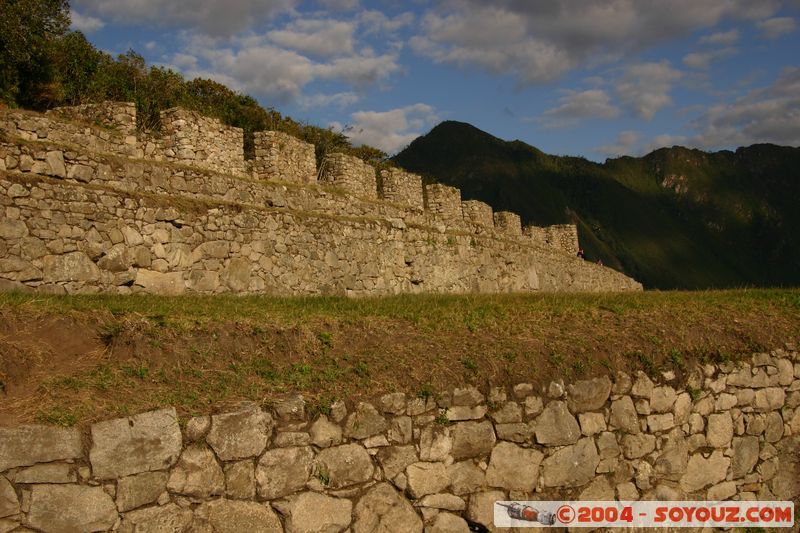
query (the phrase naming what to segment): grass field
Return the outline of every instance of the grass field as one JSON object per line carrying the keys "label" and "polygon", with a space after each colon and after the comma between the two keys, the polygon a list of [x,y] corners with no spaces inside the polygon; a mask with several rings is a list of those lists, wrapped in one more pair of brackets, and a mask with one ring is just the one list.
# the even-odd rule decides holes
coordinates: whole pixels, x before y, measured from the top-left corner
{"label": "grass field", "polygon": [[800,290],[738,290],[709,292],[649,292],[638,294],[574,295],[412,296],[360,299],[329,298],[98,296],[0,294],[0,426],[34,421],[67,425],[84,424],[104,417],[137,412],[163,405],[175,405],[182,415],[210,412],[245,398],[265,404],[284,394],[302,392],[313,409],[324,412],[335,399],[370,399],[387,392],[401,391],[411,395],[429,395],[469,383],[482,387],[530,382],[543,385],[556,378],[571,379],[638,368],[654,375],[671,369],[681,376],[698,362],[734,360],[743,354],[772,349],[800,340]]}

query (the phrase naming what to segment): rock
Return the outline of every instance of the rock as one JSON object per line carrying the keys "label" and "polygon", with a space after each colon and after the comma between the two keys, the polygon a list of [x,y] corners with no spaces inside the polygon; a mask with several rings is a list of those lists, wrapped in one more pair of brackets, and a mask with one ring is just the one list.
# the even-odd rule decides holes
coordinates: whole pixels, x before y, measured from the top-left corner
{"label": "rock", "polygon": [[304,446],[311,444],[311,438],[309,433],[305,432],[286,431],[277,433],[274,438],[273,445],[275,447],[281,447]]}
{"label": "rock", "polygon": [[359,500],[354,509],[354,521],[352,525],[352,533],[411,533],[422,532],[423,523],[408,501],[387,483],[379,483],[367,491]]}
{"label": "rock", "polygon": [[256,493],[255,484],[255,468],[252,460],[247,459],[240,461],[226,464],[224,467],[225,483],[226,489],[225,493],[227,497],[234,499],[253,499]]}
{"label": "rock", "polygon": [[149,533],[166,533],[187,531],[193,520],[193,512],[189,509],[182,509],[173,503],[161,506],[148,507],[126,513],[117,532],[122,533],[135,533],[139,531],[145,531]]}
{"label": "rock", "polygon": [[639,494],[634,483],[630,482],[624,482],[616,485],[617,500],[621,502],[628,501],[637,501],[639,498]]}
{"label": "rock", "polygon": [[576,443],[581,434],[580,427],[572,414],[568,411],[566,402],[560,401],[551,401],[547,405],[541,415],[536,419],[535,426],[535,433],[537,442],[550,446],[563,445]]}
{"label": "rock", "polygon": [[171,471],[168,482],[167,487],[171,492],[201,498],[206,498],[210,496],[223,494],[225,489],[225,476],[212,451],[204,446],[192,446],[184,450],[177,464]]}
{"label": "rock", "polygon": [[574,413],[579,413],[596,410],[600,409],[608,399],[612,388],[612,381],[606,376],[579,381],[567,387],[569,409]]}
{"label": "rock", "polygon": [[500,442],[494,447],[486,473],[486,482],[489,486],[502,488],[508,490],[515,490],[527,492],[532,492],[536,485],[539,473],[539,467],[544,456],[540,451],[522,448],[514,444],[506,442]]}
{"label": "rock", "polygon": [[444,463],[438,462],[419,462],[409,465],[406,469],[406,475],[408,482],[408,490],[411,496],[416,499],[428,494],[432,494],[440,492],[447,488],[451,484]]}
{"label": "rock", "polygon": [[737,491],[736,484],[730,480],[716,485],[708,489],[706,499],[710,501],[721,501],[726,500],[735,495]]}
{"label": "rock", "polygon": [[0,518],[15,515],[20,512],[20,507],[16,492],[10,482],[0,474]]}
{"label": "rock", "polygon": [[513,423],[511,424],[496,424],[495,428],[498,439],[520,443],[528,443],[533,435],[533,429],[529,424],[523,423]]}
{"label": "rock", "polygon": [[221,279],[232,292],[243,292],[249,289],[251,277],[251,264],[249,260],[242,258],[232,258],[222,274]]}
{"label": "rock", "polygon": [[166,488],[168,477],[167,472],[146,472],[122,478],[117,481],[116,500],[117,509],[121,512],[125,512],[156,501]]}
{"label": "rock", "polygon": [[276,505],[285,518],[286,533],[337,533],[344,530],[350,525],[353,507],[352,501],[346,499],[336,498],[313,492],[304,492],[290,497],[284,502]]}
{"label": "rock", "polygon": [[45,159],[49,168],[49,172],[46,174],[62,178],[66,178],[67,174],[63,155],[63,151],[47,151]]}
{"label": "rock", "polygon": [[397,393],[392,393],[382,396],[380,400],[381,408],[383,412],[395,415],[401,415],[405,413],[406,407],[406,401],[405,394],[401,392],[395,392]]}
{"label": "rock", "polygon": [[640,432],[640,427],[638,421],[638,415],[630,396],[624,396],[616,400],[612,401],[611,407],[610,426],[631,434],[636,434]]}
{"label": "rock", "polygon": [[765,412],[779,409],[785,404],[785,392],[783,389],[775,387],[769,387],[771,388],[760,389],[756,391],[754,403],[755,410],[761,412]]}
{"label": "rock", "polygon": [[650,399],[650,407],[652,412],[657,413],[665,413],[672,410],[677,397],[676,391],[672,387],[666,386],[654,387]]}
{"label": "rock", "polygon": [[586,488],[582,490],[577,499],[581,501],[613,501],[615,492],[608,480],[605,476],[599,476],[594,478]]}
{"label": "rock", "polygon": [[458,495],[465,495],[476,491],[484,485],[485,479],[485,474],[483,470],[477,466],[471,461],[462,461],[448,466],[448,476],[451,482],[451,492]]}
{"label": "rock", "polygon": [[321,415],[312,425],[310,431],[312,444],[321,448],[324,448],[339,444],[342,440],[342,430],[340,425],[330,422],[326,415]]}
{"label": "rock", "polygon": [[730,464],[730,459],[724,456],[723,452],[719,450],[715,450],[708,458],[704,458],[702,454],[696,453],[690,457],[686,472],[682,477],[680,481],[680,485],[683,490],[688,493],[694,492],[717,483],[725,479],[728,467]]}
{"label": "rock", "polygon": [[263,454],[256,467],[256,479],[258,486],[258,493],[260,497],[269,500],[285,496],[303,488],[308,480],[311,473],[314,456],[313,450],[309,447],[294,447],[269,450]]}
{"label": "rock", "polygon": [[620,454],[620,449],[617,443],[616,437],[613,432],[602,432],[597,438],[597,445],[600,457],[604,459],[618,457]]}
{"label": "rock", "polygon": [[362,439],[384,432],[387,427],[386,420],[380,415],[375,407],[371,404],[362,402],[358,404],[356,409],[347,419],[344,431],[344,435],[349,438]]}
{"label": "rock", "polygon": [[242,532],[263,533],[283,533],[283,528],[277,514],[267,505],[254,502],[239,501],[222,499],[218,499],[202,503],[195,511],[195,517],[193,525],[193,531],[213,533],[238,533]]}
{"label": "rock", "polygon": [[83,252],[79,251],[75,251],[61,255],[48,255],[43,258],[43,280],[48,283],[64,282],[69,281],[79,281],[88,282],[97,281],[100,276],[100,270],[94,262]]}
{"label": "rock", "polygon": [[406,444],[412,441],[413,437],[413,423],[411,417],[407,416],[398,416],[391,420],[390,426],[388,432],[388,438],[390,442],[398,444]]}
{"label": "rock", "polygon": [[579,422],[581,429],[581,433],[586,436],[591,436],[606,430],[606,424],[605,419],[602,413],[582,413],[578,415]]}
{"label": "rock", "polygon": [[484,402],[484,396],[475,387],[467,387],[465,388],[457,388],[453,390],[452,406],[459,406],[472,407]]}
{"label": "rock", "polygon": [[498,409],[490,413],[491,418],[498,424],[518,423],[522,421],[522,410],[517,402],[507,402]]}
{"label": "rock", "polygon": [[741,478],[752,471],[756,464],[759,458],[759,440],[757,436],[745,436],[745,437],[733,439],[733,453],[731,461],[731,474],[733,479]]}
{"label": "rock", "polygon": [[674,421],[676,425],[681,425],[687,422],[691,413],[692,402],[691,397],[688,393],[683,393],[678,395],[673,406],[673,411]]}
{"label": "rock", "polygon": [[521,400],[533,394],[534,388],[532,384],[528,383],[520,383],[513,386],[512,392],[516,398]]}
{"label": "rock", "polygon": [[429,462],[436,461],[444,461],[451,452],[453,443],[449,429],[446,427],[435,425],[428,425],[421,431],[419,444],[420,460]]}
{"label": "rock", "polygon": [[544,406],[543,401],[539,396],[527,396],[524,401],[525,415],[530,417],[539,415],[543,410]]}
{"label": "rock", "polygon": [[471,521],[487,528],[494,528],[494,509],[496,501],[501,501],[506,499],[505,492],[494,490],[474,493],[470,496],[469,505],[467,511],[467,518]]}
{"label": "rock", "polygon": [[182,272],[176,272],[164,273],[140,268],[137,272],[134,284],[143,288],[145,292],[162,295],[178,295],[183,293],[185,289],[185,285]]}
{"label": "rock", "polygon": [[97,264],[101,269],[113,272],[125,272],[132,265],[134,260],[127,247],[122,244],[117,244],[110,249],[98,260]]}
{"label": "rock", "polygon": [[765,440],[769,443],[776,443],[783,437],[784,431],[784,425],[783,420],[779,412],[775,411],[767,413],[765,424],[766,425],[764,435]]}
{"label": "rock", "polygon": [[631,390],[631,396],[639,398],[644,398],[649,400],[652,394],[654,386],[653,382],[650,379],[643,371],[637,371],[636,379]]}
{"label": "rock", "polygon": [[466,521],[459,516],[449,513],[439,513],[434,520],[430,528],[426,529],[426,533],[471,533],[469,527]]}
{"label": "rock", "polygon": [[4,218],[0,221],[0,239],[9,240],[16,239],[20,239],[28,235],[29,231],[24,221]]}
{"label": "rock", "polygon": [[654,450],[656,445],[656,439],[653,435],[647,434],[640,434],[632,435],[628,434],[623,436],[621,440],[623,455],[628,459],[636,459],[645,456]]}
{"label": "rock", "polygon": [[415,503],[415,506],[424,507],[454,511],[462,511],[467,508],[465,501],[461,498],[452,494],[442,493],[438,494],[434,494],[426,495]]}
{"label": "rock", "polygon": [[681,433],[677,433],[671,437],[663,447],[659,456],[655,463],[655,472],[662,478],[673,481],[678,481],[686,471],[688,460],[689,447],[685,439]]}
{"label": "rock", "polygon": [[450,421],[479,420],[483,418],[487,412],[487,408],[484,404],[479,406],[472,407],[460,406],[453,406],[446,409],[445,417]]}
{"label": "rock", "polygon": [[27,516],[26,525],[54,533],[72,533],[76,531],[92,532],[109,530],[118,519],[117,509],[109,495],[100,487],[92,487],[73,485],[34,485],[31,490],[30,499],[30,510]]}
{"label": "rock", "polygon": [[347,444],[321,450],[317,456],[316,461],[316,472],[321,479],[327,479],[327,486],[333,489],[337,489],[368,481],[372,478],[374,468],[370,456],[361,444]]}
{"label": "rock", "polygon": [[377,453],[377,458],[383,470],[386,479],[394,479],[397,475],[405,470],[408,465],[419,461],[415,448],[412,444],[407,446],[395,446],[382,449]]}
{"label": "rock", "polygon": [[454,424],[451,429],[451,434],[453,439],[453,443],[451,453],[455,459],[461,459],[475,457],[482,455],[488,455],[491,451],[495,443],[496,438],[492,424],[488,421],[480,422],[462,422]]}
{"label": "rock", "polygon": [[558,450],[544,460],[542,478],[545,487],[576,487],[586,484],[594,477],[599,459],[593,438],[583,438],[573,445]]}
{"label": "rock", "polygon": [[211,418],[208,416],[197,416],[199,417],[194,417],[188,420],[185,427],[185,436],[187,441],[192,442],[196,441],[204,437],[208,432],[211,426]]}
{"label": "rock", "polygon": [[272,431],[274,424],[271,416],[254,405],[249,405],[238,411],[212,416],[211,423],[211,428],[206,438],[207,442],[222,461],[229,461],[258,456],[264,451]]}
{"label": "rock", "polygon": [[93,424],[91,428],[92,444],[89,455],[94,475],[97,479],[111,479],[148,471],[162,470],[170,467],[176,462],[181,452],[182,438],[175,408],[167,408],[135,415],[131,417],[114,419]]}
{"label": "rock", "polygon": [[45,463],[35,465],[17,472],[14,478],[15,483],[33,484],[42,483],[76,483],[77,477],[71,465],[66,463]]}
{"label": "rock", "polygon": [[675,427],[673,413],[665,413],[663,414],[655,414],[647,416],[647,423],[649,431],[655,433],[659,433]]}
{"label": "rock", "polygon": [[616,371],[614,378],[614,383],[611,392],[615,395],[624,395],[629,394],[632,387],[632,380],[629,374],[621,371]]}
{"label": "rock", "polygon": [[727,448],[729,445],[733,436],[733,422],[729,412],[709,415],[706,433],[706,439],[708,446],[719,448]]}

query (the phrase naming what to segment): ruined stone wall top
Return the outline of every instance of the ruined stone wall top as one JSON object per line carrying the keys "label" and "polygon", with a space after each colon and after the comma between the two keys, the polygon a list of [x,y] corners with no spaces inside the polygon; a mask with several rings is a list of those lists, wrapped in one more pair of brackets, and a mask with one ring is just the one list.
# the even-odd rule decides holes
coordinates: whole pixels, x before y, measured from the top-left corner
{"label": "ruined stone wall top", "polygon": [[577,226],[572,224],[562,224],[543,227],[529,226],[525,228],[524,234],[529,237],[535,242],[547,245],[553,248],[564,252],[570,255],[577,255],[579,248]]}
{"label": "ruined stone wall top", "polygon": [[137,114],[135,104],[131,102],[122,102],[106,101],[98,104],[86,104],[75,106],[58,107],[47,111],[44,116],[61,117],[81,121],[103,127],[114,128],[124,135],[136,135],[137,121]]}
{"label": "ruined stone wall top", "polygon": [[494,219],[495,227],[497,231],[510,236],[518,236],[522,235],[521,219],[519,215],[515,213],[506,211],[502,211],[494,213]]}
{"label": "ruined stone wall top", "polygon": [[417,209],[423,209],[424,205],[422,178],[418,175],[401,170],[397,168],[391,168],[382,171],[381,176],[381,195],[383,199],[396,204],[408,206]]}
{"label": "ruined stone wall top", "polygon": [[196,112],[178,108],[173,108],[161,112],[162,131],[160,141],[162,154],[165,160],[233,174],[244,174],[244,141],[242,129],[224,125],[217,119],[204,116]]}
{"label": "ruined stone wall top", "polygon": [[255,158],[253,162],[253,176],[258,179],[304,184],[317,182],[317,171],[314,145],[307,143],[288,134],[276,131],[264,131],[254,133],[255,151]]}
{"label": "ruined stone wall top", "polygon": [[476,231],[480,230],[493,229],[494,225],[493,211],[490,205],[483,202],[475,200],[470,200],[461,202],[463,216],[466,224],[471,225]]}
{"label": "ruined stone wall top", "polygon": [[464,220],[461,205],[461,194],[458,188],[436,183],[438,184],[430,184],[425,187],[426,192],[427,208],[435,218],[450,227],[458,227],[463,226]]}
{"label": "ruined stone wall top", "polygon": [[375,169],[360,158],[339,153],[326,154],[323,163],[319,181],[340,187],[349,193],[365,199],[377,199],[377,185]]}

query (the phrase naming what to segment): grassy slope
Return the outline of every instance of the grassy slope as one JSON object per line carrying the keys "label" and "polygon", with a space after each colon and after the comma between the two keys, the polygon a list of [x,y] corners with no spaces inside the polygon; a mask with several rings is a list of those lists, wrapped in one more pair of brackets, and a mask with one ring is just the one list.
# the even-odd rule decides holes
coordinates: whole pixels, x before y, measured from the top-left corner
{"label": "grassy slope", "polygon": [[[581,158],[550,156],[519,141],[505,142],[464,123],[445,122],[414,142],[394,159],[402,166],[461,188],[464,199],[482,199],[498,210],[507,209],[521,213],[524,222],[543,225],[571,221],[578,224],[581,243],[589,256],[630,274],[653,288],[701,288],[752,285],[797,285],[800,281],[800,213],[795,206],[800,200],[800,179],[796,178],[800,162],[800,150],[764,145],[713,154],[679,148],[659,150],[642,158],[619,158],[600,165]],[[679,194],[660,185],[666,176],[683,176],[688,193]]]}
{"label": "grassy slope", "polygon": [[248,399],[267,404],[279,394],[304,393],[314,409],[324,412],[335,398],[356,400],[398,390],[412,395],[433,394],[469,383],[482,387],[530,382],[543,385],[556,378],[570,379],[639,368],[654,374],[671,368],[680,377],[698,361],[734,359],[740,354],[783,346],[783,342],[800,340],[800,290],[746,290],[717,292],[569,295],[405,296],[372,299],[235,297],[71,296],[0,294],[0,425],[37,421],[69,425],[174,404],[182,415],[210,412],[230,401]]}

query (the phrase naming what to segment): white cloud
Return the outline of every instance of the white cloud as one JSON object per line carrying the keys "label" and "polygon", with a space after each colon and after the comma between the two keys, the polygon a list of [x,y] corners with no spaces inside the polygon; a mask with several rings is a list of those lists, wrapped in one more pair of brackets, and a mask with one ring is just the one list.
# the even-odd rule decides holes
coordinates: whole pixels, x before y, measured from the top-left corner
{"label": "white cloud", "polygon": [[391,18],[379,11],[375,10],[365,10],[360,12],[359,17],[359,24],[364,35],[380,34],[381,35],[392,34],[405,27],[409,26],[414,22],[415,18],[414,14],[410,12],[406,12]]}
{"label": "white cloud", "polygon": [[332,107],[343,109],[359,101],[359,96],[353,92],[342,92],[333,94],[315,94],[308,96],[301,96],[298,102],[301,108],[306,109]]}
{"label": "white cloud", "polygon": [[628,67],[621,80],[617,85],[617,92],[623,103],[637,115],[649,121],[662,108],[672,103],[670,92],[673,82],[681,77],[681,72],[671,67],[668,61],[663,61],[658,63],[647,63],[639,64]]}
{"label": "white cloud", "polygon": [[616,142],[610,145],[599,146],[595,151],[610,157],[617,157],[625,155],[632,155],[635,147],[641,136],[639,132],[628,130],[619,133]]}
{"label": "white cloud", "polygon": [[[422,103],[418,103],[413,105],[381,112],[371,111],[362,111],[356,112],[351,115],[353,123],[345,128],[344,132],[355,145],[366,144],[377,147],[386,152],[392,154],[399,151],[420,135],[424,129],[428,128],[439,120],[433,107]],[[342,129],[341,125],[335,123],[331,125],[338,129]]]}
{"label": "white cloud", "polygon": [[269,31],[266,36],[270,41],[283,47],[292,49],[305,54],[326,57],[352,53],[354,48],[354,32],[356,28],[356,23],[322,19],[316,20],[299,19],[292,22],[282,29]]}
{"label": "white cloud", "polygon": [[217,36],[230,36],[270,18],[278,13],[291,11],[295,7],[296,0],[193,0],[172,0],[165,2],[158,0],[74,0],[73,5],[83,13],[89,13],[124,24],[146,23],[161,26],[186,28]]}
{"label": "white cloud", "polygon": [[327,9],[334,11],[349,11],[353,10],[357,8],[359,4],[359,0],[317,0],[320,5]]}
{"label": "white cloud", "polygon": [[686,54],[683,59],[683,63],[688,67],[696,69],[707,69],[713,61],[734,55],[738,51],[734,48],[730,47],[717,50],[702,52],[694,52]]}
{"label": "white cloud", "polygon": [[594,89],[581,91],[569,91],[559,99],[559,105],[544,112],[539,121],[546,127],[555,128],[573,126],[583,119],[602,118],[607,119],[617,117],[620,110],[611,104],[609,96],[604,90]]}
{"label": "white cloud", "polygon": [[740,34],[737,29],[733,29],[726,32],[717,32],[706,36],[700,39],[700,43],[705,44],[709,44],[729,46],[735,44],[740,39]]}
{"label": "white cloud", "polygon": [[384,54],[379,56],[369,55],[355,55],[347,57],[338,58],[329,63],[317,64],[314,69],[315,76],[326,79],[339,79],[353,85],[366,85],[378,82],[386,79],[393,74],[401,70],[396,54]]}
{"label": "white cloud", "polygon": [[775,17],[757,23],[756,25],[758,28],[767,39],[776,39],[786,34],[791,33],[796,29],[796,21],[790,17]]}
{"label": "white cloud", "polygon": [[689,140],[688,137],[681,135],[662,134],[654,137],[644,148],[644,153],[649,153],[660,148],[669,147],[686,144]]}
{"label": "white cloud", "polygon": [[71,28],[75,30],[80,31],[86,34],[90,34],[106,26],[104,21],[96,17],[83,15],[74,10],[71,13]]}
{"label": "white cloud", "polygon": [[[774,15],[781,6],[777,0],[754,2],[746,0],[654,0],[645,2],[637,0],[564,0],[557,2],[526,2],[522,0],[500,0],[489,3],[479,0],[443,0],[438,7],[428,10],[423,17],[419,32],[410,41],[413,50],[437,62],[459,65],[476,65],[490,72],[510,75],[523,84],[550,81],[581,65],[595,66],[637,54],[654,45],[715,26],[725,19],[758,19]],[[732,41],[738,34],[727,31],[716,36],[713,40]]]}
{"label": "white cloud", "polygon": [[692,124],[701,133],[691,141],[698,146],[708,148],[726,148],[759,143],[771,143],[796,146],[800,145],[800,67],[788,67],[771,86],[755,90],[731,103],[712,106]]}

